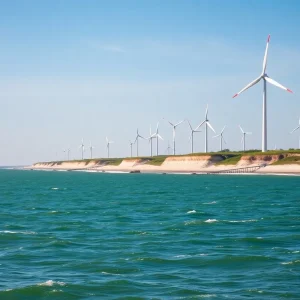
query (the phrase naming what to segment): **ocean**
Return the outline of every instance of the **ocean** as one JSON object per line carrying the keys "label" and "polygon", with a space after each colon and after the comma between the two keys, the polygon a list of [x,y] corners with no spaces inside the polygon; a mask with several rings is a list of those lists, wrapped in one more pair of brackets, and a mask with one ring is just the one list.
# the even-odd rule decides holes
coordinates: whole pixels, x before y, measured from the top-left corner
{"label": "ocean", "polygon": [[17,299],[165,299],[300,299],[300,177],[288,176],[186,175],[138,174],[105,174],[101,173],[0,170],[0,300]]}

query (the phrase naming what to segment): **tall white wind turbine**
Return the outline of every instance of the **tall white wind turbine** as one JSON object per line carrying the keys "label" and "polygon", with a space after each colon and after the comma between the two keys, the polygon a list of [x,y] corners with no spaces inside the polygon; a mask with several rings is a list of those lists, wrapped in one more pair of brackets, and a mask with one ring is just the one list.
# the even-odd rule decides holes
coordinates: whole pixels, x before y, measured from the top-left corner
{"label": "tall white wind turbine", "polygon": [[205,153],[207,153],[208,147],[208,142],[207,127],[208,127],[215,133],[216,133],[209,121],[208,118],[208,104],[207,106],[205,116],[205,120],[196,128],[200,128],[204,123],[205,127]]}
{"label": "tall white wind turbine", "polygon": [[194,133],[197,132],[202,132],[198,130],[197,130],[200,126],[201,124],[196,127],[193,129],[189,121],[190,120],[185,120],[188,122],[191,132],[191,136],[190,134],[189,140],[191,140],[191,153],[194,153]]}
{"label": "tall white wind turbine", "polygon": [[260,76],[250,83],[239,92],[232,97],[234,98],[249,88],[253,86],[258,83],[262,78],[263,80],[263,94],[262,125],[262,152],[268,151],[267,150],[267,89],[266,84],[267,82],[280,88],[292,93],[292,91],[269,77],[268,76],[266,72],[267,63],[268,49],[270,39],[270,35],[269,34],[267,41],[263,63],[263,65],[262,72]]}
{"label": "tall white wind turbine", "polygon": [[151,124],[150,127],[150,135],[147,139],[149,140],[150,146],[150,156],[152,157],[153,156],[152,151],[152,140],[156,138],[156,134],[154,132],[152,135]]}
{"label": "tall white wind turbine", "polygon": [[225,125],[220,133],[221,134],[219,134],[215,136],[213,136],[213,138],[220,137],[220,151],[221,151],[223,150],[222,145],[223,147],[222,143],[224,142],[225,145],[226,143],[226,142],[223,136],[223,133],[226,127],[226,125]]}
{"label": "tall white wind turbine", "polygon": [[136,143],[137,147],[137,158],[139,155],[139,151],[138,153],[139,149],[138,146],[139,148],[139,143],[138,142],[139,138],[146,139],[144,137],[140,135],[138,130],[137,128],[137,133],[136,138],[134,143]]}
{"label": "tall white wind turbine", "polygon": [[159,133],[159,122],[157,123],[156,132],[153,134],[155,134],[156,140],[156,154],[158,157],[159,150],[158,152],[159,139],[163,140],[163,139]]}
{"label": "tall white wind turbine", "polygon": [[175,139],[176,135],[176,127],[185,121],[183,120],[175,124],[171,123],[172,122],[165,120],[172,126],[173,130],[173,155],[177,154],[176,153],[176,143]]}
{"label": "tall white wind turbine", "polygon": [[66,149],[64,149],[62,150],[64,154],[63,159],[64,161],[65,157]]}
{"label": "tall white wind turbine", "polygon": [[93,149],[96,147],[92,146],[92,142],[90,140],[90,147],[89,145],[90,152],[90,156],[92,160],[93,157]]}
{"label": "tall white wind turbine", "polygon": [[84,140],[82,137],[82,142],[80,146],[78,147],[81,148],[82,160],[84,159],[84,150],[85,152],[84,144]]}
{"label": "tall white wind turbine", "polygon": [[168,140],[168,146],[165,152],[167,152],[168,156],[170,153],[170,149],[172,149],[172,147],[170,147],[170,144]]}
{"label": "tall white wind turbine", "polygon": [[[299,122],[297,127],[290,132],[292,133],[296,131],[300,128],[300,119],[299,117]],[[299,135],[299,140],[298,149],[300,149],[300,137]]]}
{"label": "tall white wind turbine", "polygon": [[250,132],[245,132],[239,124],[239,127],[243,135],[242,138],[241,142],[243,145],[243,150],[245,153],[245,145],[246,135],[253,134]]}
{"label": "tall white wind turbine", "polygon": [[108,159],[110,156],[109,157],[110,151],[109,152],[110,149],[110,144],[115,142],[111,141],[108,141],[110,140],[106,137],[106,140],[107,154]]}

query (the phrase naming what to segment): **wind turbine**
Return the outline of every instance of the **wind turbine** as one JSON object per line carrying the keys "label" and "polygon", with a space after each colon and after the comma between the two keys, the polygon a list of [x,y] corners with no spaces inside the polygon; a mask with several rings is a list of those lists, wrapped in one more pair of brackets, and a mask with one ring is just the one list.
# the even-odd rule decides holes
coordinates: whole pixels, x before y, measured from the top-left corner
{"label": "wind turbine", "polygon": [[132,158],[132,147],[134,143],[135,145],[135,141],[133,142],[131,142],[129,139],[130,147],[130,154]]}
{"label": "wind turbine", "polygon": [[197,132],[202,132],[197,130],[198,129],[200,125],[198,125],[194,130],[192,127],[189,121],[190,120],[186,120],[188,123],[191,130],[191,134],[189,138],[191,141],[191,153],[193,153],[194,136],[194,133]]}
{"label": "wind turbine", "polygon": [[96,147],[92,146],[92,142],[90,140],[90,148],[89,146],[90,151],[91,159],[93,158],[93,149]]}
{"label": "wind turbine", "polygon": [[[300,128],[300,117],[299,119],[299,123],[297,124],[299,124],[296,128],[291,131],[291,133],[292,133]],[[300,149],[300,137],[299,135],[299,143],[298,147],[299,147],[298,149]]]}
{"label": "wind turbine", "polygon": [[84,150],[85,152],[84,144],[84,140],[82,137],[82,142],[80,146],[78,147],[81,148],[82,156],[82,161],[84,158]]}
{"label": "wind turbine", "polygon": [[176,153],[176,145],[175,141],[176,133],[176,127],[185,121],[183,120],[181,121],[176,124],[171,123],[171,122],[166,120],[173,128],[173,155],[177,154]]}
{"label": "wind turbine", "polygon": [[168,156],[170,154],[169,150],[173,148],[172,147],[171,148],[168,140],[168,146],[165,152],[167,151]]}
{"label": "wind turbine", "polygon": [[138,140],[139,138],[146,139],[144,137],[140,135],[138,130],[137,128],[137,133],[136,138],[134,144],[136,141],[137,147],[137,158],[139,156],[138,149]]}
{"label": "wind turbine", "polygon": [[[66,149],[61,150],[63,151],[64,155],[66,152]],[[63,159],[65,159],[65,155],[63,156]]]}
{"label": "wind turbine", "polygon": [[70,155],[71,149],[69,148],[68,147],[67,152],[68,160],[70,160]]}
{"label": "wind turbine", "polygon": [[150,156],[152,157],[153,156],[152,153],[152,140],[156,138],[156,133],[153,133],[152,135],[151,126],[150,124],[150,134],[149,138],[146,138],[149,140],[150,146]]}
{"label": "wind turbine", "polygon": [[157,124],[156,133],[155,131],[156,143],[156,154],[158,157],[158,145],[159,139],[163,140],[163,139],[159,133],[159,121]]}
{"label": "wind turbine", "polygon": [[267,150],[267,88],[266,84],[267,82],[287,91],[291,93],[293,92],[269,77],[268,76],[266,72],[267,62],[268,48],[270,39],[270,35],[269,34],[267,41],[263,63],[263,65],[262,72],[260,76],[250,83],[239,92],[232,97],[234,98],[249,88],[253,86],[258,83],[262,78],[263,80],[263,99],[262,120],[262,152],[268,151]]}
{"label": "wind turbine", "polygon": [[107,152],[107,156],[109,159],[109,148],[111,143],[115,143],[113,141],[109,141],[107,137],[106,136],[106,140]]}
{"label": "wind turbine", "polygon": [[208,104],[207,106],[205,116],[205,120],[196,128],[200,128],[204,123],[205,125],[205,153],[207,153],[208,147],[208,141],[207,130],[207,126],[214,132],[216,133],[209,121],[208,118]]}
{"label": "wind turbine", "polygon": [[220,134],[213,137],[213,138],[220,137],[220,151],[224,150],[222,148],[222,143],[223,141],[226,145],[226,142],[223,136],[223,133],[226,127],[226,125],[225,125],[222,130]]}
{"label": "wind turbine", "polygon": [[249,134],[253,134],[250,132],[244,132],[244,131],[240,125],[239,126],[239,127],[243,135],[242,138],[241,142],[243,145],[243,150],[245,153],[245,143],[246,135]]}

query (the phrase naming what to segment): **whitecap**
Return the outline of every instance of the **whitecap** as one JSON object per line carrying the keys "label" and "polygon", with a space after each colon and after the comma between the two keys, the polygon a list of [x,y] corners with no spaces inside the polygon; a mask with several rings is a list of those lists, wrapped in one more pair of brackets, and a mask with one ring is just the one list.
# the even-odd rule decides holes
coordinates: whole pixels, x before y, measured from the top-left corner
{"label": "whitecap", "polygon": [[37,234],[36,232],[28,231],[10,231],[6,230],[4,231],[0,231],[0,233],[13,234],[23,234],[27,235],[32,234]]}
{"label": "whitecap", "polygon": [[216,204],[218,202],[215,201],[211,201],[213,202],[202,203],[204,204],[211,205],[212,204]]}
{"label": "whitecap", "polygon": [[253,219],[249,219],[251,220],[233,220],[228,222],[233,223],[240,223],[253,222],[257,222],[257,220]]}
{"label": "whitecap", "polygon": [[192,211],[188,211],[187,214],[191,214],[196,213],[196,210],[190,210]]}
{"label": "whitecap", "polygon": [[50,280],[47,281],[42,283],[37,284],[40,286],[49,286],[58,285],[63,286],[67,283],[63,282]]}
{"label": "whitecap", "polygon": [[292,261],[280,263],[283,265],[288,265],[298,263],[300,263],[300,260],[294,260],[296,261]]}
{"label": "whitecap", "polygon": [[217,220],[215,219],[209,219],[203,222],[208,223],[217,222]]}
{"label": "whitecap", "polygon": [[54,187],[50,189],[54,190],[58,190],[60,188]]}

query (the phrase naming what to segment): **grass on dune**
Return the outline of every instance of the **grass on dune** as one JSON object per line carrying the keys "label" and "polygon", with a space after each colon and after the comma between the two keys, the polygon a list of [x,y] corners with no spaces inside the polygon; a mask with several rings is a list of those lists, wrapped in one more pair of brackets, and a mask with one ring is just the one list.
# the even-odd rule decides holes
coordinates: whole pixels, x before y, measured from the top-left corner
{"label": "grass on dune", "polygon": [[284,158],[273,163],[271,164],[274,165],[278,165],[295,164],[300,164],[300,156],[290,156],[285,158]]}
{"label": "grass on dune", "polygon": [[240,161],[241,157],[241,155],[235,155],[237,156],[233,156],[223,160],[223,161],[218,162],[214,165],[235,165]]}

